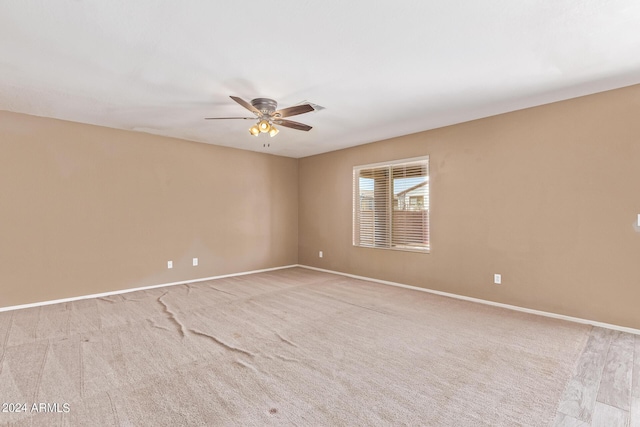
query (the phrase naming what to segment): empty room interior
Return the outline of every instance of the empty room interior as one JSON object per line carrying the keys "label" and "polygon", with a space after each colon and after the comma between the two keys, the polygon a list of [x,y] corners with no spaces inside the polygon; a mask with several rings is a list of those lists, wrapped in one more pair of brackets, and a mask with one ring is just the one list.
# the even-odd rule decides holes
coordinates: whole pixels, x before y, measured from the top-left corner
{"label": "empty room interior", "polygon": [[77,1],[5,1],[0,8],[0,426],[243,426],[282,425],[315,426],[640,426],[640,36],[640,4],[635,0],[534,2],[336,2]]}

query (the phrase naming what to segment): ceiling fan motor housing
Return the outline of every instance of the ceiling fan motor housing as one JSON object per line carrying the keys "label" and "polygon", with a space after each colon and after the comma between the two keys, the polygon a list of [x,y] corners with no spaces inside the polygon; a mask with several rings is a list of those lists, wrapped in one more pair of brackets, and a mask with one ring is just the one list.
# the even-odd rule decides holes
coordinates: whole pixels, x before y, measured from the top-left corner
{"label": "ceiling fan motor housing", "polygon": [[277,106],[277,102],[275,100],[267,98],[256,98],[251,101],[251,105],[264,114],[271,116],[276,110]]}

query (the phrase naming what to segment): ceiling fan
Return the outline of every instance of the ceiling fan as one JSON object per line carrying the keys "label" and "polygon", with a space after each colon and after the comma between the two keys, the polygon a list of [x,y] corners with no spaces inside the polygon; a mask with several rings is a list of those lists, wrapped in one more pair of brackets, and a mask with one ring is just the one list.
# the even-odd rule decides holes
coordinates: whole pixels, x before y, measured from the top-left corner
{"label": "ceiling fan", "polygon": [[276,135],[279,131],[275,126],[276,125],[304,131],[309,131],[313,127],[297,122],[284,119],[285,117],[289,117],[315,111],[315,108],[310,104],[306,103],[278,110],[276,101],[268,98],[257,98],[248,102],[238,97],[230,96],[230,98],[248,110],[254,113],[255,117],[207,117],[206,120],[224,120],[231,119],[258,120],[249,130],[252,135],[257,136],[261,133],[268,133],[272,137]]}

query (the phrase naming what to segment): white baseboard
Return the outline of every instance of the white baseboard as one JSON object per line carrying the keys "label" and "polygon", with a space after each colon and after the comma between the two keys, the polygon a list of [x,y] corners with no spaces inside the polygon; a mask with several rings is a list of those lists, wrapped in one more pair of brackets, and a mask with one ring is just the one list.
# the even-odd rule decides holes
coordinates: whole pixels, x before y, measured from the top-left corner
{"label": "white baseboard", "polygon": [[516,311],[558,319],[610,329],[633,334],[640,335],[640,330],[632,328],[611,324],[585,319],[532,309],[506,304],[450,293],[419,287],[383,280],[361,276],[330,270],[303,265],[298,265],[299,267],[353,278],[368,281],[425,292],[447,297],[503,308]]}
{"label": "white baseboard", "polygon": [[296,267],[300,266],[297,264],[290,265],[257,270],[236,273],[182,281],[127,289],[87,295],[67,298],[33,303],[4,307],[0,307],[0,312],[22,309],[61,303],[93,298],[97,298],[126,293],[163,287],[206,281],[230,277],[239,276]]}

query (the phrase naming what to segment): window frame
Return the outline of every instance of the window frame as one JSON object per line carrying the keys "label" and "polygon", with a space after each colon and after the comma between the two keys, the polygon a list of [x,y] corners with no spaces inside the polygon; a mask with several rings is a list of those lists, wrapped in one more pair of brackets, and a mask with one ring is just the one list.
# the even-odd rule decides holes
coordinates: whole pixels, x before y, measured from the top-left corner
{"label": "window frame", "polygon": [[[429,155],[422,156],[353,166],[352,175],[352,246],[367,249],[377,249],[418,253],[427,254],[431,252],[431,222],[430,213],[431,187],[430,183],[431,179]],[[392,168],[421,162],[425,162],[427,179],[426,183],[427,191],[426,195],[427,207],[426,212],[427,244],[425,248],[413,248],[404,246],[396,247],[393,246],[393,219],[394,201]],[[387,198],[386,202],[388,219],[389,223],[386,225],[391,228],[388,236],[389,246],[370,246],[361,244],[360,233],[360,225],[359,221],[360,217],[361,207],[359,179],[361,170],[366,169],[377,169],[388,168],[389,172],[389,188],[386,194]]]}

